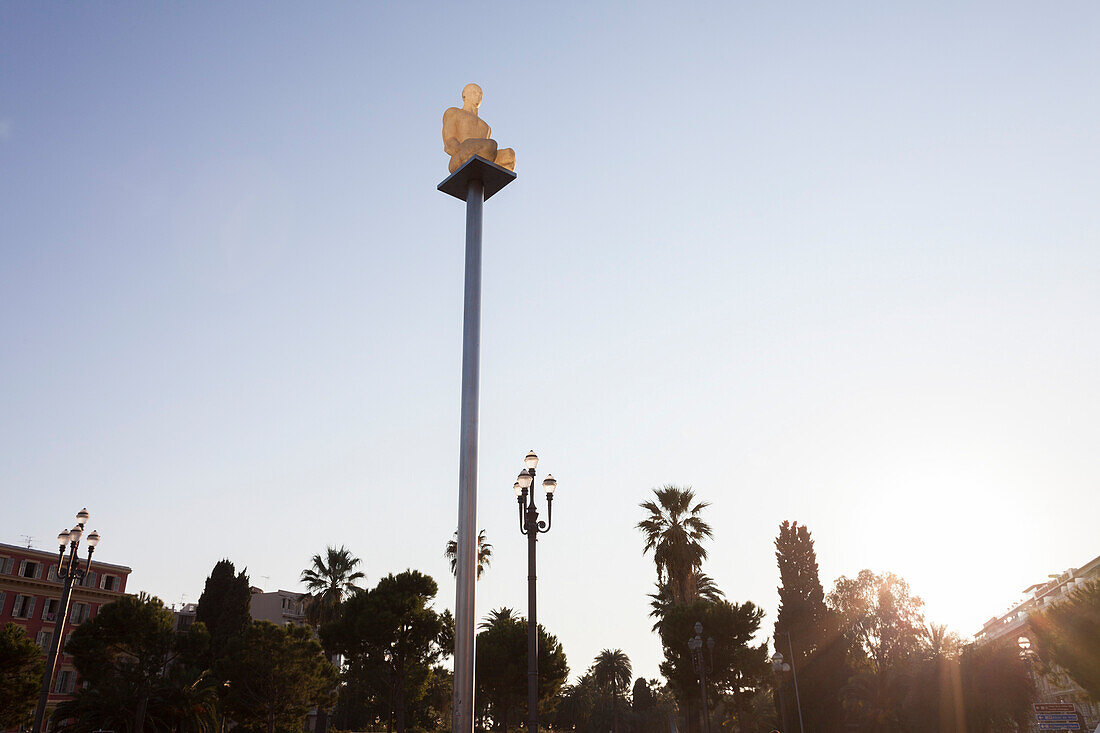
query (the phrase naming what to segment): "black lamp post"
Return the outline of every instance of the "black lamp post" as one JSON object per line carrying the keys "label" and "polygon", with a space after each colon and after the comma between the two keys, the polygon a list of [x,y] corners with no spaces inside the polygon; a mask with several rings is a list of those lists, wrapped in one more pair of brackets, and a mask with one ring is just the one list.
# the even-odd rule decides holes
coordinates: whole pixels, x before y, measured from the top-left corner
{"label": "black lamp post", "polygon": [[524,459],[525,469],[520,472],[514,485],[519,509],[520,530],[528,539],[528,727],[529,733],[538,733],[538,654],[536,580],[536,548],[537,534],[549,532],[552,515],[552,502],[557,483],[551,474],[541,483],[546,493],[547,505],[547,522],[541,522],[531,489],[535,478],[538,456],[531,450]]}
{"label": "black lamp post", "polygon": [[703,628],[701,622],[695,622],[694,629],[696,636],[688,640],[688,646],[693,668],[699,679],[700,683],[702,706],[701,710],[702,720],[702,733],[709,733],[710,726],[709,711],[706,689],[706,675],[708,671],[713,671],[713,652],[715,645],[715,641],[712,636],[706,639],[708,654],[705,658],[702,650],[704,645],[702,634]]}
{"label": "black lamp post", "polygon": [[789,730],[787,718],[787,711],[783,691],[783,684],[782,673],[790,671],[792,667],[787,663],[785,663],[782,655],[778,650],[772,659],[772,669],[777,678],[776,686],[778,691],[783,733],[787,733]]}
{"label": "black lamp post", "polygon": [[1029,638],[1024,636],[1019,636],[1017,642],[1020,649],[1019,655],[1026,667],[1030,681],[1037,699],[1040,698],[1037,680],[1034,673],[1033,664],[1033,657],[1034,653],[1031,649],[1031,643]]}
{"label": "black lamp post", "polygon": [[[63,530],[58,536],[59,549],[57,571],[57,577],[63,585],[63,589],[56,616],[54,629],[46,659],[46,665],[39,700],[34,717],[32,733],[43,733],[45,713],[54,676],[65,624],[68,615],[72,589],[74,582],[80,583],[90,569],[91,557],[100,538],[99,534],[93,530],[85,539],[88,548],[87,561],[83,568],[77,556],[79,543],[90,515],[85,507],[76,516],[78,524],[70,530]],[[66,545],[70,550],[68,558],[65,557]]]}

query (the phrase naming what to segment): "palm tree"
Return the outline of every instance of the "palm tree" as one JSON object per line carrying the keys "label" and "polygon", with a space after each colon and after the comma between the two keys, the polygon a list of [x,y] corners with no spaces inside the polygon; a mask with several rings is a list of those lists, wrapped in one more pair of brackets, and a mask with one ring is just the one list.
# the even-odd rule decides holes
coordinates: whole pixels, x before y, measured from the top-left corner
{"label": "palm tree", "polygon": [[327,547],[325,559],[319,553],[313,556],[310,567],[302,571],[300,580],[307,587],[306,609],[307,619],[311,625],[315,626],[335,620],[345,599],[359,590],[354,581],[365,578],[365,574],[355,569],[361,564],[360,559],[353,556],[345,546],[337,547]]}
{"label": "palm tree", "polygon": [[[477,562],[476,579],[480,579],[482,572],[491,565],[492,545],[485,541],[485,531],[481,530],[478,535],[477,542]],[[449,560],[452,574],[457,575],[457,538],[458,532],[456,531],[453,538],[447,542],[444,555]]]}
{"label": "palm tree", "polygon": [[[307,621],[314,627],[336,620],[339,616],[342,604],[351,595],[360,591],[355,581],[365,578],[365,574],[356,569],[362,562],[343,546],[337,548],[329,546],[326,550],[326,558],[317,553],[312,558],[310,567],[302,571],[300,579],[307,587],[306,608]],[[316,728],[323,733],[329,728],[327,710],[320,709]],[[331,659],[336,668],[340,669],[339,654],[331,653]]]}
{"label": "palm tree", "polygon": [[701,541],[713,536],[712,528],[700,517],[702,510],[709,506],[708,502],[696,501],[693,489],[667,485],[653,490],[657,501],[649,500],[639,505],[650,514],[636,525],[642,531],[645,538],[644,554],[653,550],[657,573],[658,585],[669,583],[673,603],[685,603],[692,595],[693,573],[698,571],[707,555]]}
{"label": "palm tree", "polygon": [[479,629],[486,630],[507,622],[517,621],[521,619],[512,608],[506,607],[492,610],[479,625]]}
{"label": "palm tree", "polygon": [[[714,603],[725,599],[724,593],[718,587],[712,578],[700,570],[690,572],[687,595],[684,600],[685,604],[700,599]],[[652,600],[650,604],[652,608],[650,616],[657,619],[652,630],[657,631],[661,620],[669,609],[676,604],[673,600],[673,593],[670,585],[667,581],[662,584],[656,584],[657,591],[649,596]]]}
{"label": "palm tree", "polygon": [[617,702],[619,695],[629,687],[632,676],[632,668],[628,656],[620,649],[604,649],[596,658],[593,663],[592,672],[593,679],[599,689],[610,692],[612,700],[613,728],[617,733]]}

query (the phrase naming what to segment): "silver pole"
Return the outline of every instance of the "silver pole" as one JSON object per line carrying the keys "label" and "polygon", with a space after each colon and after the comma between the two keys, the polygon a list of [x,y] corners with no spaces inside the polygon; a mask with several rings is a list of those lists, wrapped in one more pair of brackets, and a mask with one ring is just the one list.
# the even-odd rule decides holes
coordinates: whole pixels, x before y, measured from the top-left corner
{"label": "silver pole", "polygon": [[457,544],[457,579],[455,621],[455,646],[452,733],[474,733],[474,691],[475,595],[477,539],[476,515],[477,509],[480,314],[481,286],[483,183],[479,180],[471,180],[468,185],[466,221],[465,279],[463,329],[458,539]]}
{"label": "silver pole", "polygon": [[787,632],[788,640],[789,652],[791,656],[791,662],[790,662],[796,695],[796,701],[799,718],[799,724],[801,733],[805,733],[803,723],[796,668],[795,659],[793,652],[793,645],[791,641],[790,631]]}

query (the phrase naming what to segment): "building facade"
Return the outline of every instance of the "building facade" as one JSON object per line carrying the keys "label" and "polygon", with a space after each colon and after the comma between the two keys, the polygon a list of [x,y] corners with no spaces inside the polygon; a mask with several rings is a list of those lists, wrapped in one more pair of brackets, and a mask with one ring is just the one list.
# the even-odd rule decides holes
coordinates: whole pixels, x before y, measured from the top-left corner
{"label": "building facade", "polygon": [[303,599],[304,594],[285,590],[266,592],[257,587],[251,587],[250,614],[253,620],[260,621],[269,621],[279,626],[294,625],[306,625],[306,620]]}
{"label": "building facade", "polygon": [[[57,575],[58,553],[0,543],[0,627],[10,622],[22,627],[28,636],[42,648],[44,657],[50,647],[61,599],[62,585]],[[80,585],[74,585],[68,615],[64,623],[61,650],[49,699],[48,711],[60,701],[70,697],[78,682],[70,656],[64,653],[64,643],[75,628],[85,621],[95,616],[101,606],[110,603],[124,595],[131,568],[98,561],[93,554],[91,568]]]}
{"label": "building facade", "polygon": [[[1071,568],[1059,573],[1050,575],[1046,581],[1034,584],[1023,590],[1024,598],[1001,615],[990,618],[975,636],[975,643],[982,644],[1008,639],[1014,644],[1019,637],[1028,637],[1033,646],[1036,640],[1030,638],[1028,618],[1031,614],[1039,613],[1063,601],[1079,588],[1092,581],[1100,581],[1100,555],[1079,568]],[[1032,668],[1039,703],[1074,703],[1090,732],[1100,724],[1100,701],[1093,700],[1069,675],[1056,669],[1049,674],[1039,674]]]}

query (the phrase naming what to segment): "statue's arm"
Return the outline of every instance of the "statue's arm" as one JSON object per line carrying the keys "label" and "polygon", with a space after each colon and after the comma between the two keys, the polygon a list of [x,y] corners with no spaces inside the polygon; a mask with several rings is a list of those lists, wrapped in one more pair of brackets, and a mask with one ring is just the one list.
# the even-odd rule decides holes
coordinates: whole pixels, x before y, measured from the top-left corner
{"label": "statue's arm", "polygon": [[460,141],[457,139],[457,126],[455,122],[455,108],[449,108],[444,112],[442,126],[442,136],[444,145],[444,149],[447,154],[452,155],[456,152]]}

